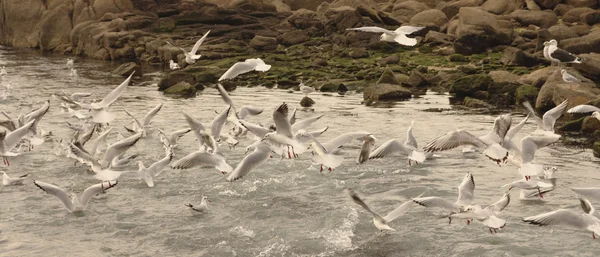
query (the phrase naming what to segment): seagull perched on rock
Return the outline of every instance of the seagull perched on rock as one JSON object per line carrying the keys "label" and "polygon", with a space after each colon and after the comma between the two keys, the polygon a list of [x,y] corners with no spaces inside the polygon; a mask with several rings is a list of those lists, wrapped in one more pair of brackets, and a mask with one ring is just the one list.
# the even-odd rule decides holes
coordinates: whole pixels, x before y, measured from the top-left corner
{"label": "seagull perched on rock", "polygon": [[[177,47],[182,50],[185,56],[185,59],[186,63],[190,64],[194,64],[201,56],[196,54],[200,46],[205,40],[210,32],[210,30],[209,30],[195,43],[190,52],[188,52],[184,49],[180,47]],[[172,45],[171,43],[167,41],[168,45]]]}
{"label": "seagull perched on rock", "polygon": [[577,78],[574,76],[570,74],[564,69],[562,69],[561,72],[563,81],[567,82],[568,83],[574,83],[581,82],[581,79]]}
{"label": "seagull perched on rock", "polygon": [[358,31],[377,33],[382,33],[380,41],[392,42],[396,42],[402,45],[409,46],[413,46],[417,44],[417,39],[407,37],[406,35],[416,32],[424,28],[425,27],[406,26],[402,26],[393,31],[378,27],[372,26],[374,27],[369,27],[349,28],[345,30]]}
{"label": "seagull perched on rock", "polygon": [[172,60],[170,60],[169,65],[169,66],[171,70],[175,70],[180,69],[180,66]]}
{"label": "seagull perched on rock", "polygon": [[545,47],[547,44],[548,48],[548,56],[552,61],[557,62],[560,68],[562,63],[581,63],[583,59],[566,51],[557,47],[558,44],[556,40],[553,39],[544,43]]}

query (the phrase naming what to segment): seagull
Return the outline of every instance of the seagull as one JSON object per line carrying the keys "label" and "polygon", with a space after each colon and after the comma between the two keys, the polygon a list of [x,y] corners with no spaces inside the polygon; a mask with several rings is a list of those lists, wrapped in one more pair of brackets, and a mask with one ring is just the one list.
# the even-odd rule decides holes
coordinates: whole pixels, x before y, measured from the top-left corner
{"label": "seagull", "polygon": [[543,195],[541,191],[541,188],[549,188],[554,186],[553,184],[548,182],[536,179],[527,179],[523,178],[525,179],[518,180],[502,186],[503,187],[509,187],[509,191],[513,188],[518,188],[526,190],[537,190],[540,197],[541,198],[543,199]]}
{"label": "seagull", "polygon": [[548,51],[550,46],[549,41],[545,41],[543,44],[544,46],[543,50],[543,54],[545,59],[551,62],[551,66],[553,66],[554,62],[552,58],[549,55]]}
{"label": "seagull", "polygon": [[71,70],[74,68],[74,60],[71,58],[67,58],[67,64],[66,64],[70,71]]}
{"label": "seagull", "polygon": [[166,147],[176,148],[177,146],[177,141],[182,137],[191,131],[191,128],[185,128],[183,129],[177,130],[173,132],[169,135],[167,136],[165,132],[160,129],[158,129],[159,132],[161,136],[161,140]]}
{"label": "seagull", "polygon": [[300,91],[306,95],[310,94],[311,93],[315,92],[315,89],[312,87],[306,86],[303,82],[302,80],[299,85],[299,87]]}
{"label": "seagull", "polygon": [[154,180],[157,176],[161,174],[164,169],[168,166],[172,159],[174,153],[170,147],[165,147],[167,148],[166,152],[166,156],[160,160],[155,162],[147,168],[144,165],[142,161],[138,161],[138,170],[137,174],[139,179],[142,180],[142,178],[149,187],[154,187]]}
{"label": "seagull", "polygon": [[361,164],[367,161],[372,151],[372,148],[375,144],[375,140],[377,140],[373,135],[369,135],[364,137],[363,141],[363,145],[361,146],[361,150],[357,159],[357,161],[356,159],[357,164]]}
{"label": "seagull", "polygon": [[144,116],[143,123],[141,122],[133,116],[130,112],[125,109],[124,110],[128,116],[129,116],[134,119],[133,124],[134,122],[132,129],[125,127],[125,129],[131,133],[135,133],[142,132],[142,137],[145,137],[147,133],[148,128],[152,125],[152,120],[161,109],[163,105],[164,104],[160,103],[152,109]]}
{"label": "seagull", "polygon": [[24,180],[32,174],[26,174],[18,177],[12,178],[7,175],[6,172],[2,171],[0,171],[0,173],[2,176],[2,182],[3,186],[16,185],[22,185]]}
{"label": "seagull", "polygon": [[[200,46],[205,40],[210,32],[210,30],[209,30],[197,41],[193,47],[190,52],[188,52],[184,49],[180,47],[177,47],[182,50],[185,56],[185,61],[189,64],[193,64],[202,56],[196,54]],[[171,43],[167,41],[168,45],[172,45]]]}
{"label": "seagull", "polygon": [[548,56],[552,61],[557,62],[560,68],[562,63],[581,63],[583,59],[557,47],[558,44],[556,40],[552,39],[552,40],[546,42],[543,44],[548,46]]}
{"label": "seagull", "polygon": [[[89,166],[94,173],[99,173],[107,169],[118,165],[118,162],[120,158],[125,152],[139,141],[142,137],[142,133],[140,132],[129,137],[118,141],[108,146],[103,155],[102,158],[98,159],[89,152],[84,149],[77,146],[69,142],[70,151],[69,156]],[[96,149],[99,144],[95,144]]]}
{"label": "seagull", "polygon": [[385,216],[383,217],[379,214],[371,210],[357,194],[351,189],[347,188],[345,191],[347,192],[354,202],[362,207],[367,211],[372,214],[373,218],[373,222],[376,228],[382,231],[386,230],[395,231],[395,229],[389,227],[388,223],[391,222],[404,214],[408,211],[410,207],[411,201],[407,201],[403,203],[398,207],[393,210]]}
{"label": "seagull", "polygon": [[461,145],[472,145],[480,149],[484,150],[484,154],[489,158],[499,164],[502,162],[507,160],[508,155],[508,151],[500,145],[503,144],[505,136],[511,125],[511,118],[510,114],[506,114],[500,116],[495,119],[493,128],[489,133],[483,136],[477,137],[466,131],[462,130],[458,130],[452,131],[435,139],[423,148],[425,152],[431,152],[442,151],[452,149]]}
{"label": "seagull", "polygon": [[266,142],[262,141],[258,141],[254,146],[254,151],[244,157],[242,161],[238,164],[231,174],[227,177],[226,181],[231,182],[240,179],[244,176],[248,174],[250,171],[268,160],[269,156],[271,152],[270,147]]}
{"label": "seagull", "polygon": [[106,111],[107,108],[119,98],[119,96],[123,94],[130,82],[134,72],[132,72],[130,76],[123,82],[117,87],[103,98],[100,102],[96,103],[87,104],[78,102],[72,102],[78,105],[84,109],[89,109],[92,113],[92,120],[96,123],[108,123],[112,121],[117,116],[114,114]]}
{"label": "seagull", "polygon": [[456,213],[449,215],[450,219],[455,218],[463,219],[467,219],[467,223],[470,224],[470,220],[477,220],[488,227],[490,233],[496,233],[496,230],[503,228],[506,224],[506,220],[499,218],[496,216],[506,208],[510,202],[510,193],[505,193],[499,201],[484,208],[478,205],[474,205],[467,207],[464,212]]}
{"label": "seagull", "polygon": [[224,110],[219,113],[213,120],[211,126],[211,132],[212,136],[216,142],[220,142],[221,140],[221,133],[222,129],[226,122],[228,117],[231,110],[231,106],[227,106]]}
{"label": "seagull", "polygon": [[579,200],[584,213],[583,214],[567,209],[561,209],[533,216],[523,218],[523,221],[535,225],[543,226],[554,225],[562,225],[592,232],[592,236],[595,240],[596,238],[595,234],[600,233],[600,220],[595,215],[595,209],[589,201],[589,200],[580,197]]}
{"label": "seagull", "polygon": [[252,59],[247,59],[243,62],[237,62],[226,71],[217,81],[221,81],[235,78],[239,75],[252,71],[256,70],[257,71],[264,72],[268,71],[271,67],[271,65],[267,65],[262,59],[258,58],[254,58]]}
{"label": "seagull", "polygon": [[409,166],[412,165],[411,161],[413,161],[417,164],[426,160],[428,154],[430,156],[433,154],[430,152],[426,154],[422,152],[418,151],[418,147],[417,142],[415,138],[412,133],[412,129],[414,125],[414,120],[412,120],[410,126],[407,131],[407,140],[403,143],[396,139],[392,139],[386,142],[372,152],[368,159],[382,158],[394,153],[395,152],[402,152],[408,156],[408,160]]}
{"label": "seagull", "polygon": [[10,151],[14,149],[21,140],[21,139],[25,137],[34,124],[34,121],[30,121],[30,122],[19,128],[9,133],[5,131],[0,132],[0,154],[3,158],[4,164],[10,167],[10,163],[7,157],[16,156],[19,154]]}
{"label": "seagull", "polygon": [[317,164],[320,164],[320,172],[324,171],[323,170],[323,166],[327,167],[329,171],[331,171],[339,166],[343,161],[343,156],[334,155],[330,152],[315,138],[310,135],[312,137],[312,141],[311,145],[314,150],[317,154],[312,156],[311,161]]}
{"label": "seagull", "polygon": [[553,191],[556,187],[556,180],[555,173],[557,169],[556,167],[548,167],[544,169],[543,174],[538,174],[538,180],[548,182],[553,185],[550,187],[543,187],[538,190],[521,190],[520,195],[520,200],[541,200],[545,194]]}
{"label": "seagull", "polygon": [[564,69],[562,69],[561,72],[563,81],[569,83],[574,83],[581,82],[581,79],[577,78],[570,74]]}
{"label": "seagull", "polygon": [[535,114],[535,111],[529,102],[523,102],[523,106],[528,110],[530,114],[536,122],[538,126],[534,133],[548,133],[546,132],[554,133],[554,126],[556,122],[560,117],[566,108],[568,104],[568,100],[564,100],[563,102],[545,113],[541,118]]}
{"label": "seagull", "polygon": [[70,72],[69,76],[75,79],[78,79],[79,78],[76,68],[75,70],[74,68],[70,70]]}
{"label": "seagull", "polygon": [[203,149],[207,152],[210,147],[210,152],[217,152],[217,147],[216,140],[210,135],[205,132],[205,128],[202,123],[184,111],[182,112],[191,130],[199,141],[199,149]]}
{"label": "seagull", "polygon": [[377,33],[382,33],[380,41],[392,42],[396,42],[402,45],[409,46],[413,46],[417,44],[417,40],[413,38],[409,38],[405,35],[408,35],[418,31],[425,27],[404,26],[398,27],[395,31],[391,31],[383,28],[372,26],[374,27],[369,27],[349,28],[345,30],[358,31]]}
{"label": "seagull", "polygon": [[202,196],[202,199],[200,204],[195,206],[190,203],[186,204],[184,205],[188,207],[189,207],[190,212],[194,215],[203,214],[209,211],[208,204],[207,202],[211,202],[211,200],[206,196]]}
{"label": "seagull", "polygon": [[543,167],[541,164],[537,164],[533,163],[537,149],[545,147],[557,141],[561,136],[557,134],[552,134],[548,133],[542,134],[535,134],[535,133],[525,137],[521,139],[521,160],[519,172],[523,175],[526,180],[529,180],[531,176],[536,176],[543,172]]}
{"label": "seagull", "polygon": [[208,153],[202,150],[200,150],[191,153],[180,159],[171,164],[171,168],[180,170],[193,168],[194,167],[214,167],[218,170],[223,174],[231,173],[233,169],[230,165],[226,163],[226,159],[222,156],[216,153]]}
{"label": "seagull", "polygon": [[600,108],[597,107],[592,105],[587,105],[583,104],[585,105],[579,105],[567,110],[567,113],[587,113],[592,112],[591,117],[593,117],[599,120],[600,120]]}
{"label": "seagull", "polygon": [[[464,212],[467,206],[472,206],[474,199],[474,194],[475,184],[472,173],[467,173],[458,187],[458,196],[457,201],[453,203],[444,199],[440,197],[423,197],[413,198],[412,201],[416,203],[425,207],[435,207],[444,209],[448,210],[452,213],[457,213]],[[449,217],[449,224],[451,221],[451,217]]]}
{"label": "seagull", "polygon": [[119,183],[116,181],[105,181],[101,183],[93,185],[85,189],[81,196],[78,196],[74,194],[70,194],[66,191],[60,187],[44,182],[35,180],[33,182],[36,186],[49,194],[56,196],[64,205],[66,209],[70,212],[83,212],[86,208],[88,204],[92,197],[109,189],[117,185]]}
{"label": "seagull", "polygon": [[169,66],[171,70],[175,70],[180,69],[180,66],[172,60],[170,60],[169,65]]}
{"label": "seagull", "polygon": [[273,113],[272,117],[275,124],[276,128],[275,132],[269,132],[265,134],[262,140],[266,140],[272,147],[276,147],[287,146],[288,148],[287,154],[289,159],[293,158],[290,154],[289,148],[291,147],[291,153],[293,153],[294,158],[297,157],[296,150],[300,153],[304,152],[306,148],[303,144],[294,139],[294,136],[292,132],[292,127],[288,120],[289,114],[289,109],[287,104],[283,103],[277,107]]}

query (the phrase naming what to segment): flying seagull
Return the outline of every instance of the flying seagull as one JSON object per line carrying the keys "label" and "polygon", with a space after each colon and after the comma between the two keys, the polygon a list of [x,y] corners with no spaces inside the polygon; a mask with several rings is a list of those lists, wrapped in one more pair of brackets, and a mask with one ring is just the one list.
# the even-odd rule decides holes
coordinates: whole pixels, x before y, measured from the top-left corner
{"label": "flying seagull", "polygon": [[[210,30],[205,33],[203,37],[198,40],[192,48],[190,52],[188,52],[184,49],[180,47],[177,47],[182,50],[185,55],[185,61],[189,64],[194,64],[196,60],[200,58],[202,56],[196,54],[200,46],[205,40],[210,32]],[[168,45],[172,45],[171,43],[167,41]]]}
{"label": "flying seagull", "polygon": [[358,31],[377,33],[382,33],[380,41],[392,42],[396,42],[402,45],[409,46],[413,46],[417,44],[417,39],[407,37],[406,35],[416,32],[424,28],[425,27],[402,26],[393,31],[388,30],[383,28],[372,26],[374,27],[369,27],[349,28],[345,30]]}

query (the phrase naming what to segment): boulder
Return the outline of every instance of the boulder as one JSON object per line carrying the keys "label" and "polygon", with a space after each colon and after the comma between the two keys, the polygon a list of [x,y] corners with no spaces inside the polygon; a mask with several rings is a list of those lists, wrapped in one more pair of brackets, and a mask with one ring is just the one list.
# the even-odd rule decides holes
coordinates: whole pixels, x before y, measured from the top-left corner
{"label": "boulder", "polygon": [[591,26],[595,25],[600,23],[600,11],[596,11],[594,12],[590,12],[582,14],[580,18],[582,23],[585,23]]}
{"label": "boulder", "polygon": [[553,11],[559,16],[564,16],[567,12],[573,8],[574,7],[564,4],[558,4],[554,9]]}
{"label": "boulder", "polygon": [[563,81],[560,73],[555,73],[550,76],[540,90],[537,98],[535,108],[546,111],[561,103],[563,100],[569,100],[567,108],[568,109],[587,102],[591,100],[596,99],[596,95],[599,93],[600,89],[596,89],[594,83],[567,83]]}
{"label": "boulder", "polygon": [[567,4],[574,7],[581,7],[598,8],[600,3],[599,2],[598,0],[566,0],[566,4]]}
{"label": "boulder", "polygon": [[600,141],[596,141],[598,142],[594,142],[592,149],[593,149],[593,155],[598,158],[600,158]]}
{"label": "boulder", "polygon": [[497,15],[508,14],[523,7],[523,2],[518,0],[486,0],[481,6],[482,9],[486,11]]}
{"label": "boulder", "polygon": [[274,50],[277,48],[278,42],[277,44],[277,39],[273,37],[269,37],[257,35],[255,35],[253,39],[250,42],[249,46],[255,49],[260,50]]}
{"label": "boulder", "polygon": [[487,51],[488,49],[498,45],[509,45],[512,41],[512,36],[513,30],[512,25],[499,22],[497,16],[477,8],[469,7],[464,7],[460,9],[459,16],[459,21],[457,31],[457,38],[454,44],[455,49],[457,53],[468,55]]}
{"label": "boulder", "polygon": [[60,46],[63,46],[63,51],[70,43],[70,33],[73,26],[69,17],[70,13],[70,9],[65,5],[60,5],[60,6],[52,10],[47,11],[42,15],[41,26],[39,34],[40,39],[39,46],[42,51],[53,50]]}
{"label": "boulder", "polygon": [[362,5],[363,4],[356,6],[356,11],[361,15],[367,17],[369,17],[373,22],[381,24],[386,24],[378,14],[378,10],[377,10],[370,6]]}
{"label": "boulder", "polygon": [[394,5],[392,10],[390,16],[400,21],[401,22],[406,23],[410,21],[412,17],[419,13],[424,11],[430,9],[426,4],[416,1],[408,0],[410,1],[405,1]]}
{"label": "boulder", "polygon": [[515,97],[516,91],[521,85],[517,83],[505,82],[494,82],[489,85],[486,91],[488,94],[487,102],[492,104],[496,106],[500,106],[507,107],[515,104]]}
{"label": "boulder", "polygon": [[459,1],[454,1],[451,3],[443,5],[441,8],[438,7],[441,11],[445,13],[447,18],[451,19],[458,14],[461,8],[466,7],[478,7],[482,5],[485,1],[483,0],[457,0]]}
{"label": "boulder", "polygon": [[377,84],[366,87],[363,92],[363,97],[366,102],[391,101],[399,101],[406,100],[410,99],[412,94],[410,90],[399,85],[389,84]]}
{"label": "boulder", "polygon": [[403,86],[413,87],[416,88],[421,88],[426,87],[430,84],[424,74],[415,69],[416,70],[412,70],[410,75],[407,81],[402,83]]}
{"label": "boulder", "polygon": [[356,59],[357,58],[365,58],[369,56],[369,54],[365,47],[356,47],[355,48],[351,48],[349,53],[348,54],[349,57],[352,58]]}
{"label": "boulder", "polygon": [[567,39],[561,42],[561,48],[569,52],[574,54],[578,54],[596,52],[600,52],[600,30],[596,30],[585,36],[575,38]]}
{"label": "boulder", "polygon": [[493,107],[489,104],[481,100],[474,98],[469,97],[465,97],[464,102],[463,100],[463,105],[470,108],[490,108]]}
{"label": "boulder", "polygon": [[541,9],[537,3],[533,0],[525,0],[525,6],[528,10],[537,11],[541,10]]}
{"label": "boulder", "polygon": [[469,60],[469,58],[461,54],[453,54],[447,57],[450,62],[468,62]]}
{"label": "boulder", "polygon": [[578,37],[578,34],[572,28],[562,24],[558,24],[560,25],[555,25],[548,28],[548,32],[551,34],[552,38],[560,42],[565,39],[573,38]]}
{"label": "boulder", "polygon": [[184,81],[182,81],[164,90],[164,94],[178,96],[187,98],[196,96],[197,90],[195,87],[188,83]]}
{"label": "boulder", "polygon": [[294,11],[292,15],[287,18],[288,23],[292,25],[298,29],[305,29],[312,28],[323,29],[323,24],[317,17],[316,12],[310,10],[304,9],[299,9]]}
{"label": "boulder", "polygon": [[495,83],[506,83],[504,82],[513,83],[517,83],[518,79],[519,79],[519,75],[503,70],[493,70],[488,73],[492,78]]}
{"label": "boulder", "polygon": [[588,78],[600,83],[600,53],[591,53],[589,54],[581,54],[580,57],[584,58],[585,62],[584,60],[581,64],[574,64],[573,67],[583,75]]}
{"label": "boulder", "polygon": [[285,46],[289,46],[303,43],[309,40],[309,36],[305,30],[296,30],[292,31],[286,32],[279,37],[278,40],[281,44]]}
{"label": "boulder", "polygon": [[174,71],[167,74],[162,78],[161,79],[158,84],[158,89],[159,91],[163,91],[172,86],[182,81],[184,81],[190,84],[194,84],[196,83],[194,74],[189,73],[182,70],[177,70],[179,71]]}
{"label": "boulder", "polygon": [[431,27],[440,28],[448,22],[446,15],[442,11],[435,9],[429,9],[431,10],[426,10],[419,13],[413,16],[410,20],[410,24],[416,26],[422,26]]}
{"label": "boulder", "polygon": [[523,102],[527,101],[531,103],[535,103],[539,92],[538,88],[530,85],[523,85],[516,89],[515,94],[515,104],[520,106]]}
{"label": "boulder", "polygon": [[588,116],[584,118],[581,128],[581,132],[588,133],[592,133],[597,130],[600,130],[600,120],[597,119],[597,118],[589,116]]}
{"label": "boulder", "polygon": [[272,2],[273,1],[263,0],[234,0],[229,4],[229,8],[238,8],[245,11],[271,12],[277,12],[277,8],[276,7]]}
{"label": "boulder", "polygon": [[531,25],[535,25],[542,28],[548,28],[554,25],[558,22],[558,17],[554,12],[550,11],[538,11],[520,10],[516,10],[510,14],[511,17],[521,24],[527,26]]}
{"label": "boulder", "polygon": [[328,82],[330,83],[323,84],[319,89],[320,92],[343,92],[347,91],[347,87],[342,83],[338,83]]}
{"label": "boulder", "polygon": [[400,60],[400,57],[397,55],[390,55],[382,59],[379,63],[383,66],[390,64],[398,64]]}
{"label": "boulder", "polygon": [[383,84],[381,83],[390,84],[399,84],[399,82],[397,81],[395,76],[391,68],[387,67],[384,70],[384,71],[377,82],[377,84]]}
{"label": "boulder", "polygon": [[546,9],[552,9],[562,1],[560,0],[535,0],[535,1],[541,8]]}
{"label": "boulder", "polygon": [[563,15],[562,19],[564,22],[568,22],[573,23],[580,22],[582,14],[589,13],[596,11],[595,10],[588,7],[580,7],[578,8],[573,8]]}
{"label": "boulder", "polygon": [[315,103],[315,101],[309,97],[307,96],[306,96],[301,99],[300,104],[303,107],[310,107],[314,105]]}
{"label": "boulder", "polygon": [[448,45],[453,44],[455,37],[452,35],[435,31],[431,30],[429,31],[428,31],[423,41],[423,42],[428,43],[433,43],[437,44]]}
{"label": "boulder", "polygon": [[504,54],[500,60],[504,65],[511,66],[522,66],[531,67],[536,65],[538,61],[536,57],[521,50],[517,48],[513,47],[507,47],[504,52]]}
{"label": "boulder", "polygon": [[450,88],[449,92],[455,94],[459,98],[463,98],[469,96],[474,96],[477,91],[483,90],[487,90],[488,86],[493,83],[491,76],[484,74],[478,74],[472,75],[465,76],[454,81]]}
{"label": "boulder", "polygon": [[321,58],[315,58],[312,62],[313,65],[320,66],[328,66],[328,63],[325,59]]}
{"label": "boulder", "polygon": [[343,33],[348,28],[352,28],[358,26],[362,21],[362,16],[353,8],[346,6],[347,7],[332,8],[328,8],[324,13],[322,19],[325,25],[326,31],[330,33],[336,32]]}
{"label": "boulder", "polygon": [[111,72],[114,75],[120,76],[127,77],[134,71],[136,76],[140,76],[142,75],[142,71],[141,66],[140,66],[134,62],[129,62],[121,65],[115,69]]}

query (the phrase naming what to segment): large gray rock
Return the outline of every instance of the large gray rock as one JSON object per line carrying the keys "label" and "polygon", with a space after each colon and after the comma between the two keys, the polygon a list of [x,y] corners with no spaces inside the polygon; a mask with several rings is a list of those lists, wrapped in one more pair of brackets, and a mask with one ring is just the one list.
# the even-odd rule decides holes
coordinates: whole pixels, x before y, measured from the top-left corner
{"label": "large gray rock", "polygon": [[565,25],[559,24],[560,25],[555,25],[549,28],[548,29],[548,30],[552,37],[552,39],[559,41],[566,39],[578,37],[578,35],[573,28],[569,27]]}
{"label": "large gray rock", "polygon": [[552,9],[562,1],[560,0],[535,0],[535,1],[541,8],[546,9]]}
{"label": "large gray rock", "polygon": [[39,45],[41,50],[53,50],[62,47],[64,51],[70,44],[70,33],[73,26],[69,17],[70,13],[70,8],[66,5],[60,5],[59,7],[45,12],[42,17],[40,29],[40,41]]}
{"label": "large gray rock", "polygon": [[596,30],[585,36],[574,38],[564,40],[560,42],[561,48],[574,54],[588,53],[593,52],[600,52],[600,30]]}
{"label": "large gray rock", "polygon": [[457,0],[459,1],[454,1],[450,3],[444,4],[442,5],[444,6],[438,6],[438,10],[439,9],[445,13],[448,19],[451,19],[458,14],[460,9],[463,7],[477,7],[482,5],[485,1],[483,0]]}
{"label": "large gray rock", "polygon": [[457,30],[457,38],[454,45],[456,52],[460,54],[467,55],[485,52],[490,48],[499,45],[509,45],[512,41],[512,36],[513,30],[512,25],[497,21],[497,16],[480,9],[471,7],[462,7],[459,12],[459,20]]}
{"label": "large gray rock", "polygon": [[517,48],[513,47],[507,47],[504,52],[503,56],[500,60],[504,65],[513,66],[524,66],[528,67],[535,66],[538,62],[536,57],[521,50]]}
{"label": "large gray rock", "polygon": [[595,10],[591,8],[587,7],[581,7],[577,8],[574,8],[570,10],[566,13],[563,16],[562,20],[565,22],[575,23],[581,21],[581,16],[586,13],[591,13],[595,12]]}
{"label": "large gray rock", "polygon": [[416,1],[409,0],[404,2],[399,3],[393,6],[390,16],[400,21],[405,23],[410,21],[412,17],[419,13],[429,9],[429,8],[426,4]]}
{"label": "large gray rock", "polygon": [[352,28],[358,25],[362,22],[362,16],[353,8],[346,6],[345,7],[333,8],[329,8],[326,10],[321,18],[325,26],[326,31],[330,33],[337,32],[342,33],[348,28]]}
{"label": "large gray rock", "polygon": [[597,94],[600,93],[600,89],[596,88],[594,82],[568,83],[564,82],[560,73],[553,73],[547,80],[540,90],[536,102],[536,108],[544,111],[552,108],[565,100],[568,100],[568,104],[567,108],[571,108],[597,98]]}
{"label": "large gray rock", "polygon": [[391,101],[398,101],[407,100],[411,98],[412,94],[410,90],[399,85],[387,84],[377,84],[366,87],[363,92],[363,97],[366,102]]}
{"label": "large gray rock", "polygon": [[583,75],[588,78],[600,83],[600,53],[592,53],[588,54],[582,54],[579,56],[585,59],[581,64],[574,64],[573,67]]}
{"label": "large gray rock", "polygon": [[255,36],[250,42],[249,46],[255,49],[260,50],[275,50],[277,47],[278,43],[276,38],[272,37],[268,37],[257,35],[255,35]]}
{"label": "large gray rock", "polygon": [[566,4],[576,7],[581,7],[598,8],[600,3],[599,2],[598,0],[566,0]]}
{"label": "large gray rock", "polygon": [[521,10],[517,10],[509,15],[513,18],[518,22],[526,26],[531,25],[535,25],[542,28],[548,28],[557,23],[558,22],[558,18],[554,12],[550,11],[537,11]]}
{"label": "large gray rock", "polygon": [[486,11],[497,15],[506,14],[512,13],[514,11],[522,8],[523,6],[523,1],[515,0],[489,0],[484,2],[481,6],[482,9]]}
{"label": "large gray rock", "polygon": [[419,13],[413,16],[410,20],[410,24],[416,26],[426,26],[440,28],[448,22],[446,15],[442,11],[435,9],[429,9],[431,10],[426,10]]}

